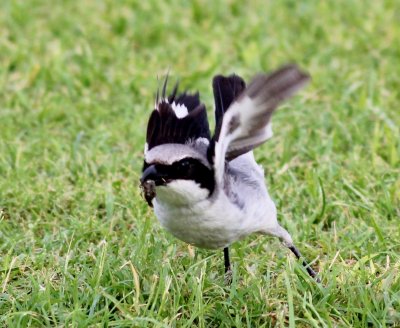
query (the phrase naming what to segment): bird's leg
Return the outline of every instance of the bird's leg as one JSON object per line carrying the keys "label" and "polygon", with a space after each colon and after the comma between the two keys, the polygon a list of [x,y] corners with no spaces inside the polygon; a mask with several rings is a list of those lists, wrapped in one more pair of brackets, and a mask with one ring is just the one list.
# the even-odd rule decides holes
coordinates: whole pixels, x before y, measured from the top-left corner
{"label": "bird's leg", "polygon": [[225,274],[226,274],[231,271],[231,268],[229,254],[229,248],[227,247],[225,247],[223,251],[224,251],[224,258]]}
{"label": "bird's leg", "polygon": [[232,274],[230,262],[229,253],[229,249],[230,248],[226,247],[224,249],[224,257],[225,275],[225,283],[228,285],[230,285],[232,281]]}
{"label": "bird's leg", "polygon": [[[313,278],[318,282],[320,282],[320,280],[317,276],[317,274],[303,258],[302,263],[302,264],[306,269],[309,275]],[[288,246],[288,247],[294,254],[297,258],[298,259],[302,258],[302,256],[298,249],[292,244],[293,245]]]}
{"label": "bird's leg", "polygon": [[[283,241],[284,245],[290,249],[298,259],[302,258],[302,256],[298,249],[294,246],[292,239],[290,235],[285,229],[278,225],[272,232],[271,234],[278,237]],[[310,276],[318,282],[318,283],[321,282],[317,275],[317,274],[303,258],[302,263],[305,268]]]}

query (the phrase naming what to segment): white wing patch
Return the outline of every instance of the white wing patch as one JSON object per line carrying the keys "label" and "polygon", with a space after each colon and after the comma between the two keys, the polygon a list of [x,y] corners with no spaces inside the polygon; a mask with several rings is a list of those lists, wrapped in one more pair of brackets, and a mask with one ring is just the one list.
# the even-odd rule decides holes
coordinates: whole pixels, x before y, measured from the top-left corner
{"label": "white wing patch", "polygon": [[183,104],[177,104],[174,102],[172,102],[171,106],[174,111],[176,115],[179,119],[184,117],[188,115],[188,111],[187,107]]}
{"label": "white wing patch", "polygon": [[169,104],[170,104],[175,114],[179,119],[186,117],[188,115],[188,111],[187,107],[183,104],[177,104],[174,100],[171,104],[169,103],[168,98],[165,98],[160,101],[155,103],[155,107],[158,111],[159,105],[163,102]]}

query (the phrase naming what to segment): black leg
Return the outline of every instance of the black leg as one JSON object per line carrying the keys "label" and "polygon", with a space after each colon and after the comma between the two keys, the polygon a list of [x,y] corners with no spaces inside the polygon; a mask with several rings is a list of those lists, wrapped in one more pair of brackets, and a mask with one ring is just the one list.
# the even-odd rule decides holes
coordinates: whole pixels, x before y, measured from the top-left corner
{"label": "black leg", "polygon": [[231,268],[229,254],[229,249],[230,248],[226,247],[224,249],[224,259],[225,273],[227,273],[231,271]]}
{"label": "black leg", "polygon": [[[321,282],[319,278],[317,277],[317,273],[311,268],[307,262],[303,259],[302,262],[303,265],[306,269],[309,275],[313,278],[318,282]],[[302,258],[302,256],[298,249],[293,245],[288,247],[294,254],[297,258],[298,259]]]}

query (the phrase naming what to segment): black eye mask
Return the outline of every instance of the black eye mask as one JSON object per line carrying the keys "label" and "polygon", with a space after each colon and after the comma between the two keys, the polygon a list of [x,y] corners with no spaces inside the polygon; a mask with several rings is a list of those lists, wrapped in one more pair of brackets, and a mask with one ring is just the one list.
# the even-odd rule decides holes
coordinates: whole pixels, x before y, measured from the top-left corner
{"label": "black eye mask", "polygon": [[[185,158],[170,165],[160,164],[152,164],[144,163],[143,174],[141,180],[142,187],[147,181],[154,181],[154,186],[167,185],[169,182],[180,179],[185,180],[192,180],[199,184],[203,188],[207,189],[211,195],[215,187],[214,178],[214,172],[203,164],[198,160],[191,158]],[[146,186],[150,189],[149,185]]]}

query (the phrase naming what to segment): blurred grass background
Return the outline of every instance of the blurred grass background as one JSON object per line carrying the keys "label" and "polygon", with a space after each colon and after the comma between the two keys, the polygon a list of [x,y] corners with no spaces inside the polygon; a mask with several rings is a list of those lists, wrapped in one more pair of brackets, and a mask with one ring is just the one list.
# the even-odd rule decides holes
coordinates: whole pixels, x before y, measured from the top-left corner
{"label": "blurred grass background", "polygon": [[[399,86],[400,82],[400,3],[396,1],[215,1],[53,1],[5,1],[0,2],[0,326],[9,327],[94,327],[270,327],[274,326],[307,327],[388,327],[400,324],[400,200]],[[256,156],[266,169],[266,181],[278,207],[280,220],[290,232],[304,254],[321,273],[323,285],[313,283],[297,262],[276,240],[254,235],[233,246],[234,280],[231,287],[224,284],[222,253],[193,249],[164,232],[140,196],[138,185],[147,118],[152,109],[158,78],[170,70],[171,80],[180,80],[182,89],[199,90],[213,123],[211,80],[214,74],[235,72],[248,79],[257,72],[270,70],[287,62],[296,62],[311,74],[313,83],[274,115],[275,137],[256,151]]]}

